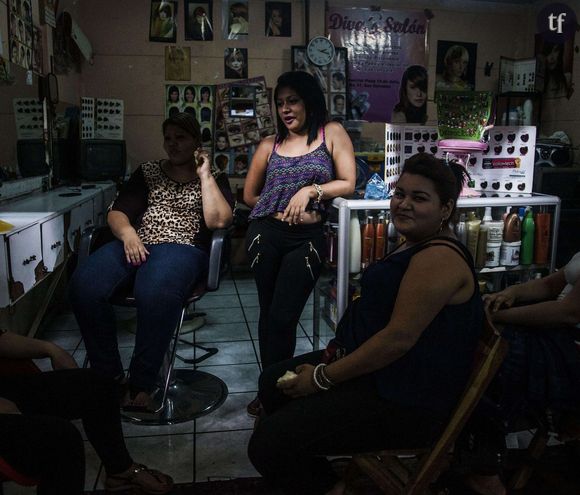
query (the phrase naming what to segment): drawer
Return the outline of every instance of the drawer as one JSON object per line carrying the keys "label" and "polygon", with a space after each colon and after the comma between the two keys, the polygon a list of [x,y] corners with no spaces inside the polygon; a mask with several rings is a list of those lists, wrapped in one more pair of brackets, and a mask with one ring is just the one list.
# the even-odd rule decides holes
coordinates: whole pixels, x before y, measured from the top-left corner
{"label": "drawer", "polygon": [[10,302],[14,302],[22,295],[29,290],[40,280],[45,276],[46,272],[42,259],[41,229],[39,223],[8,236],[8,251],[10,271],[9,280]]}
{"label": "drawer", "polygon": [[94,221],[93,200],[91,199],[72,209],[70,213],[70,221],[69,228],[67,232],[67,238],[71,251],[76,251],[82,230],[94,225]]}
{"label": "drawer", "polygon": [[42,248],[43,261],[47,271],[51,272],[65,260],[65,255],[64,217],[61,215],[41,224]]}

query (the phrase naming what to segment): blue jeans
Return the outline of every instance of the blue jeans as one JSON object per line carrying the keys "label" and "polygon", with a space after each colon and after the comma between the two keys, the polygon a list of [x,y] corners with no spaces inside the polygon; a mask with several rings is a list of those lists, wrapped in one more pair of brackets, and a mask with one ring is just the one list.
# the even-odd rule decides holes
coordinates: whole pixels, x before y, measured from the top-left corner
{"label": "blue jeans", "polygon": [[197,281],[207,274],[208,254],[195,246],[169,243],[146,245],[149,255],[146,262],[137,268],[127,263],[122,241],[114,240],[97,250],[83,263],[79,264],[70,281],[69,297],[84,340],[91,366],[108,377],[118,377],[123,371],[117,343],[116,317],[110,299],[116,290],[129,286],[133,283],[137,312],[137,326],[134,355],[130,367],[130,382],[133,387],[149,391],[155,387],[156,377],[163,363],[163,358],[180,317],[183,305]]}

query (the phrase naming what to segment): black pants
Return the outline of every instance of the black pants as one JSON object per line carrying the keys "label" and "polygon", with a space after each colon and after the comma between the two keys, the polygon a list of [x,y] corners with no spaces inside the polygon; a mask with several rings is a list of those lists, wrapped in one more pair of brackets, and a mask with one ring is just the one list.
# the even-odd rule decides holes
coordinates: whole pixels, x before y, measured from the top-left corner
{"label": "black pants", "polygon": [[116,474],[128,469],[133,462],[125,446],[121,425],[118,401],[113,382],[102,377],[92,370],[80,369],[49,372],[23,376],[3,377],[0,383],[0,397],[13,401],[23,414],[0,414],[0,456],[18,471],[39,481],[38,493],[45,495],[76,495],[84,493],[85,461],[83,440],[78,430],[69,420],[82,418],[86,435],[104,464],[107,473]]}
{"label": "black pants", "polygon": [[294,354],[296,342],[296,330],[300,316],[319,276],[324,257],[325,245],[322,224],[292,225],[267,217],[251,221],[246,238],[246,246],[250,263],[256,280],[260,309],[260,313],[258,330],[260,354],[263,369],[275,363],[291,358]]}
{"label": "black pants", "polygon": [[297,399],[290,399],[276,388],[276,381],[287,370],[294,370],[297,365],[305,363],[316,364],[320,362],[322,351],[316,351],[272,366],[261,375],[259,396],[265,412],[250,440],[248,451],[249,458],[262,476],[289,494],[314,495],[325,493],[338,481],[325,455],[342,455],[389,448],[428,446],[442,429],[443,423],[428,412],[394,404],[379,397],[372,377],[368,375],[342,383],[328,391]]}

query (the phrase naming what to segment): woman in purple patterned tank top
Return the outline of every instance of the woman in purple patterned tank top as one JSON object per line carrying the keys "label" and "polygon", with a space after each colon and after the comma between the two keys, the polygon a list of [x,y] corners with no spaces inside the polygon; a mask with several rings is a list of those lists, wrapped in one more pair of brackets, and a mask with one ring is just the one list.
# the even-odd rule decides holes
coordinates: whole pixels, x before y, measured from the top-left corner
{"label": "woman in purple patterned tank top", "polygon": [[[282,74],[278,79],[274,95],[277,111],[278,135],[263,139],[253,157],[244,188],[244,201],[252,210],[246,240],[247,252],[256,281],[260,306],[259,329],[259,343],[262,368],[292,357],[296,346],[296,329],[301,314],[320,273],[324,257],[323,213],[331,198],[353,194],[355,182],[355,166],[353,146],[344,128],[336,122],[329,122],[324,94],[315,79],[309,73],[297,71]],[[248,414],[257,415],[261,409],[257,398],[248,405]]]}

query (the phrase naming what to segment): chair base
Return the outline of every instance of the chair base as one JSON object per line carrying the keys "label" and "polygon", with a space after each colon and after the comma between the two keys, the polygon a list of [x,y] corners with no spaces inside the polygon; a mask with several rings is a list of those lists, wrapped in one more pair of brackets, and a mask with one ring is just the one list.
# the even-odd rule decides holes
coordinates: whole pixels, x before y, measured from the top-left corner
{"label": "chair base", "polygon": [[173,380],[168,390],[164,405],[161,404],[163,390],[159,390],[154,397],[151,405],[151,409],[160,409],[156,412],[134,412],[122,411],[122,418],[135,424],[150,425],[163,425],[174,424],[192,420],[213,411],[223,404],[228,394],[227,385],[219,378],[204,371],[184,369],[175,369]]}

